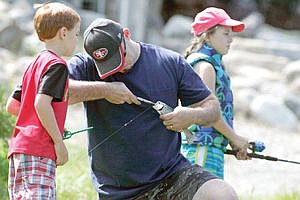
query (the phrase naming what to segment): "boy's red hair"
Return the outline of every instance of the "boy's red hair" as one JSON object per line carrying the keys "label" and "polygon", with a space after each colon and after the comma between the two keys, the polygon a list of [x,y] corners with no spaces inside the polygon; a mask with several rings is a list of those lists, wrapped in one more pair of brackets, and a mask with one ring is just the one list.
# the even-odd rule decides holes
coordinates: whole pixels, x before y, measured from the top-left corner
{"label": "boy's red hair", "polygon": [[41,6],[43,7],[38,8],[34,17],[34,27],[38,36],[41,41],[44,41],[48,39],[51,39],[56,36],[57,33],[60,28],[65,27],[69,30],[73,29],[76,23],[80,21],[80,17],[78,13],[76,11],[69,7],[63,4],[59,3],[48,3]]}

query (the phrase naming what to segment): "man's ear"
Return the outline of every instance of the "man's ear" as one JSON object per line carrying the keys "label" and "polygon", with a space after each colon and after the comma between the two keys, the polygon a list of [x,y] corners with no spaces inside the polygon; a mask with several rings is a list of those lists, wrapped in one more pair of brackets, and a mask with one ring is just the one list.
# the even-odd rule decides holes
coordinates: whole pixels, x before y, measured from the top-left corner
{"label": "man's ear", "polygon": [[123,32],[125,37],[129,39],[130,39],[130,32],[128,28],[123,28]]}

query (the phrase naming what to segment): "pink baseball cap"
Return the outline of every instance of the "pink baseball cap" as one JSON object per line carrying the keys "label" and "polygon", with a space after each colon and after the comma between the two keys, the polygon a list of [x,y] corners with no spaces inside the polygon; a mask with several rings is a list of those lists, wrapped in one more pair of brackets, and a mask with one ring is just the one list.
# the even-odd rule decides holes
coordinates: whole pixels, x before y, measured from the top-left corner
{"label": "pink baseball cap", "polygon": [[229,26],[232,27],[232,31],[235,32],[240,32],[244,30],[245,26],[243,22],[232,19],[230,17],[223,9],[212,7],[210,7],[197,14],[191,26],[194,34],[194,36],[198,36],[205,31],[217,25]]}

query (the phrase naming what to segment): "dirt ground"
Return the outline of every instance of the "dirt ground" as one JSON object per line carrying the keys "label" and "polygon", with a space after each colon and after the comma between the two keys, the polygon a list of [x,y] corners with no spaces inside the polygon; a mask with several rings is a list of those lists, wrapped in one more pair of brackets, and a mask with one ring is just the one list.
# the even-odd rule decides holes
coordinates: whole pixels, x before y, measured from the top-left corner
{"label": "dirt ground", "polygon": [[[270,161],[258,159],[254,159],[247,161],[239,161],[230,155],[226,155],[225,162],[225,180],[231,184],[240,195],[247,197],[281,194],[289,194],[296,191],[300,191],[300,165],[277,161]],[[237,133],[248,137],[250,141],[258,140],[264,142],[266,149],[261,154],[271,156],[282,159],[296,161],[300,162],[300,132],[290,132],[267,126],[258,122],[250,121],[236,115],[235,124],[235,128]],[[85,127],[81,104],[77,104],[69,107],[67,119],[66,127],[73,131],[81,129]],[[72,138],[72,142],[82,144],[85,139],[85,133]]]}
{"label": "dirt ground", "polygon": [[[262,195],[289,194],[296,191],[300,192],[300,165],[278,161],[270,161],[259,159],[254,159],[247,161],[238,161],[232,156],[227,155],[225,163],[225,180],[229,182],[239,193],[247,196]],[[247,120],[237,116],[235,122],[235,127],[238,134],[244,135],[252,141],[258,140],[264,142],[266,149],[259,154],[267,155],[281,159],[300,162],[300,132],[289,132],[268,126],[265,125],[258,122],[248,121]]]}

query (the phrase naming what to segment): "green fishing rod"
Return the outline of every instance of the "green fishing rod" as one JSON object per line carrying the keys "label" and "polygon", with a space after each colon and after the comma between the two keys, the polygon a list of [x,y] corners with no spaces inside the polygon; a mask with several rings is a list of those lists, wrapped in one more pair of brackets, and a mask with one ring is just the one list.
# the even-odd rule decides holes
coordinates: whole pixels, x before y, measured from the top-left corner
{"label": "green fishing rod", "polygon": [[73,135],[78,133],[93,129],[93,127],[90,127],[76,131],[72,132],[68,130],[64,130],[64,135],[63,140],[71,138]]}

